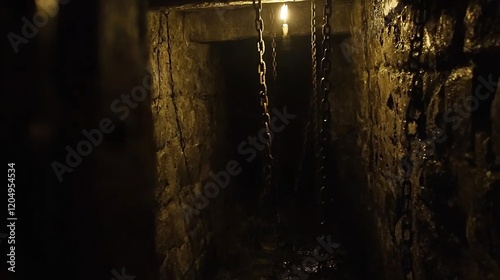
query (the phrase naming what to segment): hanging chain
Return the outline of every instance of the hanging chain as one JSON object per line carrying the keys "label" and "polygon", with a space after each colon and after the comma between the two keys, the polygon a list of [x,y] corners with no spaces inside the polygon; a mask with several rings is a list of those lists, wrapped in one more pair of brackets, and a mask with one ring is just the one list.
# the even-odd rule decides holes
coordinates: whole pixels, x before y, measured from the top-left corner
{"label": "hanging chain", "polygon": [[272,56],[273,76],[274,88],[276,91],[277,77],[277,58],[276,45],[277,47],[276,40],[276,35],[274,17],[274,9],[271,8],[271,21],[272,41]]}
{"label": "hanging chain", "polygon": [[[304,128],[304,132],[300,160],[297,175],[295,181],[294,191],[298,191],[299,186],[303,177],[303,172],[304,162],[306,158],[308,145],[311,137],[311,129],[313,133],[313,142],[312,144],[315,152],[316,158],[319,158],[318,146],[319,132],[319,116],[316,109],[319,104],[319,100],[317,88],[317,64],[316,31],[316,4],[315,0],[311,0],[311,53],[312,75],[312,92],[308,109],[308,115],[310,118],[308,119]],[[319,173],[317,168],[314,168],[315,178],[319,177]]]}
{"label": "hanging chain", "polygon": [[316,34],[316,2],[317,1],[313,0],[311,2],[311,50],[312,72],[312,86],[313,84],[312,92],[316,99],[316,105],[318,105],[318,101],[317,88],[318,88],[317,81],[317,46],[316,41],[317,43]]}
{"label": "hanging chain", "polygon": [[[313,143],[314,151],[316,158],[320,158],[319,146],[320,120],[319,110],[317,110],[320,104],[319,100],[318,89],[317,59],[317,50],[316,9],[316,0],[311,0],[311,50],[312,72],[312,106],[311,115],[313,119]],[[317,179],[314,181],[316,188],[318,185],[320,180],[319,179],[320,175],[319,171],[320,169],[316,161],[315,164],[315,174],[314,178]]]}
{"label": "hanging chain", "polygon": [[409,69],[413,75],[411,85],[409,92],[410,99],[406,117],[405,133],[406,141],[406,148],[407,156],[402,160],[403,180],[401,185],[402,191],[402,206],[403,204],[401,225],[402,235],[401,253],[402,259],[402,268],[405,279],[414,279],[413,257],[412,248],[414,239],[412,201],[414,188],[411,179],[413,168],[412,156],[413,152],[412,145],[412,140],[416,135],[410,133],[409,124],[417,122],[417,111],[422,112],[424,108],[422,108],[423,88],[423,70],[421,58],[423,47],[424,23],[426,16],[426,0],[415,0],[413,20],[415,28],[411,41],[408,63]]}
{"label": "hanging chain", "polygon": [[329,76],[331,69],[331,31],[330,20],[332,12],[332,0],[326,0],[326,4],[323,11],[324,23],[322,27],[322,32],[323,38],[322,42],[323,52],[323,57],[321,61],[322,74],[323,74],[320,84],[323,94],[321,102],[321,119],[320,142],[321,140],[320,157],[321,164],[320,171],[320,199],[322,216],[320,224],[321,230],[323,234],[327,234],[327,200],[329,199],[327,193],[327,171],[327,159],[328,153],[327,148],[331,141],[330,131],[331,117],[331,113],[329,100],[330,86]]}
{"label": "hanging chain", "polygon": [[[274,15],[275,10],[271,4],[270,8],[271,12],[271,22],[272,44],[272,56],[273,78],[273,93],[275,98],[276,98],[278,89],[277,86],[277,51],[276,34],[277,36],[275,25],[275,13]],[[277,224],[281,224],[281,211],[279,207],[279,184],[275,184],[275,193],[276,191],[275,198],[276,216],[277,220]],[[275,174],[279,173],[281,172],[275,172]]]}
{"label": "hanging chain", "polygon": [[273,158],[272,157],[271,146],[272,138],[270,128],[270,116],[268,106],[269,102],[268,100],[266,80],[266,64],[264,60],[265,46],[263,36],[264,22],[262,18],[262,4],[261,0],[253,0],[253,5],[256,14],[255,21],[255,28],[258,34],[257,48],[259,56],[258,72],[259,78],[259,93],[260,103],[263,110],[262,115],[265,132],[264,137],[266,142],[265,145],[265,153],[264,172],[266,188],[265,191],[267,192],[271,190],[271,175]]}

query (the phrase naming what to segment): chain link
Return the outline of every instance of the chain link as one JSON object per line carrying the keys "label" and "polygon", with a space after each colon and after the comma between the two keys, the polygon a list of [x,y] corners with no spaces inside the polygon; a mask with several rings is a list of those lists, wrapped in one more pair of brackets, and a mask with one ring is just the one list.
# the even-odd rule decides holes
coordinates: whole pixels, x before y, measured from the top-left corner
{"label": "chain link", "polygon": [[321,211],[322,215],[320,223],[320,227],[323,234],[327,234],[327,203],[329,198],[327,192],[328,175],[327,164],[327,159],[328,153],[327,148],[331,142],[330,130],[331,124],[331,113],[329,100],[330,86],[330,82],[329,77],[331,69],[331,29],[330,22],[332,10],[332,0],[327,0],[323,12],[324,23],[322,27],[322,32],[323,38],[322,42],[323,52],[323,57],[321,61],[322,77],[320,84],[323,95],[321,102],[321,120],[320,139],[321,143],[320,154],[320,195]]}
{"label": "chain link", "polygon": [[271,8],[271,27],[272,35],[271,33],[272,39],[272,60],[273,72],[273,76],[274,88],[276,88],[277,80],[277,54],[276,49],[277,45],[276,42],[276,38],[277,34],[275,30],[274,11],[275,10]]}
{"label": "chain link", "polygon": [[[295,179],[295,185],[294,190],[297,191],[303,177],[303,169],[312,130],[313,138],[313,147],[315,152],[316,158],[319,158],[318,143],[319,135],[319,116],[316,109],[319,105],[319,99],[317,89],[317,60],[316,53],[317,55],[316,44],[316,0],[311,0],[311,52],[312,74],[312,93],[308,109],[308,116],[310,116],[305,125],[300,160],[297,175]],[[318,168],[314,168],[315,178],[319,178],[319,173]],[[318,167],[316,161],[314,161],[315,167]]]}
{"label": "chain link", "polygon": [[[316,0],[311,0],[311,50],[312,72],[312,100],[313,104],[311,112],[311,115],[313,119],[313,143],[314,151],[316,158],[320,158],[319,144],[320,122],[320,115],[318,110],[320,103],[318,92],[318,84],[317,61],[317,34],[316,25],[317,27],[316,18]],[[314,185],[316,190],[319,184],[320,171],[319,164],[315,162],[315,178]]]}
{"label": "chain link", "polygon": [[265,161],[263,165],[266,187],[265,191],[268,192],[271,190],[271,176],[273,159],[272,157],[271,146],[272,138],[270,128],[270,117],[268,105],[269,104],[266,81],[266,64],[264,60],[265,46],[264,40],[263,38],[264,22],[262,18],[262,4],[261,0],[253,0],[253,5],[255,12],[255,28],[258,34],[257,48],[259,57],[258,71],[259,79],[259,92],[260,104],[263,110],[262,115],[262,119],[265,132],[264,134],[265,142]]}
{"label": "chain link", "polygon": [[413,156],[412,141],[416,135],[410,133],[409,124],[416,122],[416,113],[418,110],[423,111],[422,105],[423,89],[422,65],[421,58],[423,47],[423,43],[424,23],[426,19],[426,0],[416,0],[412,8],[414,9],[413,22],[415,29],[410,44],[410,51],[408,61],[409,70],[413,75],[409,93],[410,99],[407,112],[406,119],[405,131],[407,155],[402,161],[403,179],[401,185],[402,212],[401,225],[401,236],[402,240],[401,245],[402,268],[405,279],[415,279],[413,263],[413,256],[412,249],[414,241],[413,222],[413,210],[412,208],[414,188],[411,180],[413,169],[412,154]]}

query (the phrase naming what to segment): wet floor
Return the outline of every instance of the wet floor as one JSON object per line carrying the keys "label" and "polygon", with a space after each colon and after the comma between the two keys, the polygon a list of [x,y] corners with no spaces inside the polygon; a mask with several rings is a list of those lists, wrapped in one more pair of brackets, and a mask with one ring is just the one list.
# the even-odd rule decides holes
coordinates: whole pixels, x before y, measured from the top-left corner
{"label": "wet floor", "polygon": [[288,280],[309,279],[314,280],[345,279],[350,280],[367,279],[363,272],[363,266],[360,262],[359,257],[349,250],[344,242],[334,234],[323,236],[319,235],[315,226],[316,220],[309,218],[314,216],[307,212],[316,211],[312,208],[300,208],[293,201],[288,210],[284,206],[281,210],[282,219],[279,224],[275,215],[270,221],[269,216],[260,219],[252,215],[240,220],[229,230],[228,237],[225,244],[227,244],[224,256],[218,260],[218,272],[213,280]]}

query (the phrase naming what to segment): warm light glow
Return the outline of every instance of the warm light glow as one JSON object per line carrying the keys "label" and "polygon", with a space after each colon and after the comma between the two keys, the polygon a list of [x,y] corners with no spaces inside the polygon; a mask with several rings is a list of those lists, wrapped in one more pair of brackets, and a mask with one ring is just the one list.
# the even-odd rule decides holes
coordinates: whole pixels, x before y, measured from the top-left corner
{"label": "warm light glow", "polygon": [[288,15],[288,6],[285,4],[284,4],[281,9],[280,18],[286,22]]}
{"label": "warm light glow", "polygon": [[286,38],[288,37],[288,24],[284,23],[286,24],[283,24],[283,37]]}

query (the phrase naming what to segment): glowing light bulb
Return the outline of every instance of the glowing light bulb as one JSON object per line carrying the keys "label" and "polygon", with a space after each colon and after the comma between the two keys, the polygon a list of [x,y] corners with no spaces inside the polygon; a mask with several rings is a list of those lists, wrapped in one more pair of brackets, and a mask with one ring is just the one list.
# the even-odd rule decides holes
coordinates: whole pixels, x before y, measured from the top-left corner
{"label": "glowing light bulb", "polygon": [[288,7],[285,3],[281,8],[280,15],[280,17],[283,21],[283,37],[286,38],[288,37],[288,25],[286,22],[286,21],[288,17]]}
{"label": "glowing light bulb", "polygon": [[281,8],[280,17],[286,24],[286,21],[288,17],[288,6],[285,3]]}

